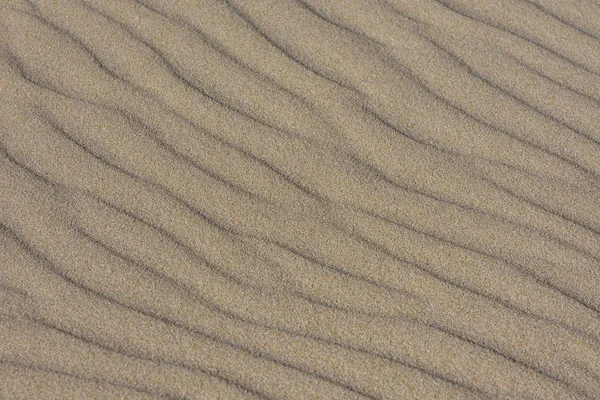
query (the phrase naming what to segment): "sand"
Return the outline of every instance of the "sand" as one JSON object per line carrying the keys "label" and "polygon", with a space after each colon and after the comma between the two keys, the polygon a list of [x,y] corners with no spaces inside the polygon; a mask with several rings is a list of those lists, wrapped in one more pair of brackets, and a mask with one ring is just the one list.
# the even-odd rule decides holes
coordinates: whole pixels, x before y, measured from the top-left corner
{"label": "sand", "polygon": [[600,3],[592,0],[114,0],[3,0],[0,6],[0,399],[482,399],[600,399]]}

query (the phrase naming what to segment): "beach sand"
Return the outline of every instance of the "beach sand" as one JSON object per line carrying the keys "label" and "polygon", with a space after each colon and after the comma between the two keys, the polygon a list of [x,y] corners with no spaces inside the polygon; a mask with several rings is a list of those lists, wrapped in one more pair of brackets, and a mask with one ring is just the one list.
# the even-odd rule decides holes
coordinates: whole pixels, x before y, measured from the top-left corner
{"label": "beach sand", "polygon": [[5,0],[0,2],[0,399],[483,399],[600,399],[600,3],[593,0]]}

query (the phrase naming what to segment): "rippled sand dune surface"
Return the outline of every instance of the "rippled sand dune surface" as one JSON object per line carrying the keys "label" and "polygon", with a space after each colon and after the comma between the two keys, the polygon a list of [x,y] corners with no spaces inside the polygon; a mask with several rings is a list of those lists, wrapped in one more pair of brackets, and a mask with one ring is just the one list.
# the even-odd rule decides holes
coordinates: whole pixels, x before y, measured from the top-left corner
{"label": "rippled sand dune surface", "polygon": [[600,399],[600,2],[589,0],[1,0],[0,5],[0,399]]}

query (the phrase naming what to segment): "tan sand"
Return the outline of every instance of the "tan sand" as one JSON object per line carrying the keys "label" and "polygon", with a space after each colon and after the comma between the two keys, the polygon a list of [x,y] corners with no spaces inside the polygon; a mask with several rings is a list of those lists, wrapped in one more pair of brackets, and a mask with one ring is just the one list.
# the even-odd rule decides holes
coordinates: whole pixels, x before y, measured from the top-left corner
{"label": "tan sand", "polygon": [[600,2],[589,0],[5,0],[0,3],[0,399],[355,399],[587,399],[600,398]]}

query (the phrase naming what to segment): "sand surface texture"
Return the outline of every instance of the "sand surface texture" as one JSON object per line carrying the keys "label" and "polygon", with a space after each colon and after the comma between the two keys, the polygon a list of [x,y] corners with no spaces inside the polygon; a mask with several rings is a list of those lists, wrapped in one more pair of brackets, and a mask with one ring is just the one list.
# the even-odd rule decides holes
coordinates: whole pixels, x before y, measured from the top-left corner
{"label": "sand surface texture", "polygon": [[600,399],[600,2],[587,0],[0,0],[0,399]]}

